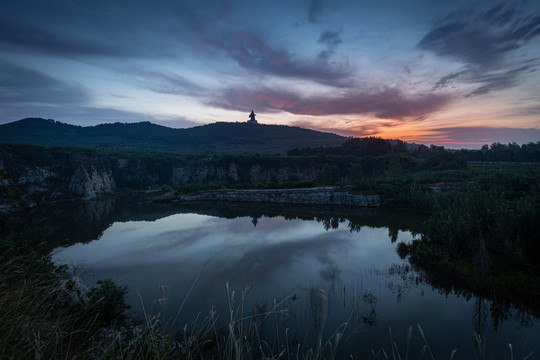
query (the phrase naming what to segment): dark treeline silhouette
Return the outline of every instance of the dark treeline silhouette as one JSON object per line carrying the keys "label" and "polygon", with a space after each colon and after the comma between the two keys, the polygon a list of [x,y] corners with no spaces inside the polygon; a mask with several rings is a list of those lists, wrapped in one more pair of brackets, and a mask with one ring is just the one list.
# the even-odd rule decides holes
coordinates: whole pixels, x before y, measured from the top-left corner
{"label": "dark treeline silhouette", "polygon": [[399,140],[388,140],[376,137],[365,137],[363,138],[351,138],[340,145],[335,147],[325,147],[294,149],[288,152],[287,155],[292,157],[299,156],[335,156],[360,158],[363,167],[372,167],[372,162],[381,162],[382,157],[387,161],[394,162],[398,161],[401,167],[410,168],[418,167],[419,164],[415,164],[412,158],[421,159],[426,162],[419,167],[427,167],[434,170],[453,169],[460,169],[465,167],[465,161],[443,147],[433,145],[429,146],[414,144],[409,144]]}
{"label": "dark treeline silhouette", "polygon": [[465,161],[498,162],[540,162],[540,141],[535,143],[531,142],[521,145],[515,143],[502,144],[498,142],[492,144],[491,146],[485,144],[480,150],[470,150],[466,149],[454,150],[447,150],[442,146],[415,144],[406,143],[400,140],[388,140],[376,137],[365,137],[361,138],[351,138],[338,146],[332,147],[315,147],[297,148],[286,153],[290,156],[337,155],[344,155],[360,157],[367,156],[379,156],[393,153],[402,154],[406,154],[414,157],[427,159],[437,157],[446,156],[447,158],[452,154]]}
{"label": "dark treeline silhouette", "polygon": [[521,145],[521,146],[515,143],[502,144],[498,142],[492,144],[491,146],[485,145],[479,150],[471,150],[461,149],[457,154],[459,157],[467,161],[485,161],[490,162],[494,161],[501,162],[540,162],[540,141],[535,143],[531,142]]}
{"label": "dark treeline silhouette", "polygon": [[286,153],[290,156],[309,155],[343,155],[364,156],[369,155],[378,156],[388,154],[393,152],[404,153],[408,153],[407,148],[405,143],[399,140],[392,142],[391,141],[376,137],[366,137],[362,138],[351,138],[340,145],[335,147],[318,147],[314,148],[308,147],[300,149],[296,148]]}
{"label": "dark treeline silhouette", "polygon": [[361,157],[364,156],[379,156],[394,153],[410,155],[416,157],[427,158],[434,155],[439,155],[447,152],[444,147],[432,145],[430,146],[406,143],[401,140],[389,140],[376,137],[363,137],[361,138],[351,138],[339,145],[334,147],[308,147],[300,149],[298,148],[292,150],[287,153],[289,156],[312,155],[345,155]]}

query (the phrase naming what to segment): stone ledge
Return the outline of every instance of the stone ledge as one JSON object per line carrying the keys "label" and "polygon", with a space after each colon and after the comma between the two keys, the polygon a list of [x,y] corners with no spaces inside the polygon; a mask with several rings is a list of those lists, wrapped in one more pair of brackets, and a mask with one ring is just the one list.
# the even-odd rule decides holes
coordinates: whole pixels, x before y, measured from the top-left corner
{"label": "stone ledge", "polygon": [[340,190],[330,187],[322,188],[281,189],[265,190],[237,190],[225,191],[205,192],[193,195],[183,195],[179,197],[179,201],[187,202],[204,201],[223,201],[246,202],[259,202],[280,203],[303,204],[341,205],[371,207],[374,206],[380,206],[380,195],[367,195],[353,194],[347,191]]}

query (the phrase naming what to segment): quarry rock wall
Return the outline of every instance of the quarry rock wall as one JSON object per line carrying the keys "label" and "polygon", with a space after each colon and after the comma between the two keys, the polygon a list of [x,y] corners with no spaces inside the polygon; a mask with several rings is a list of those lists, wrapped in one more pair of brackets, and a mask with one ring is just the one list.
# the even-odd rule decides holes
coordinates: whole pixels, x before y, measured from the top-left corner
{"label": "quarry rock wall", "polygon": [[205,192],[193,195],[184,195],[179,198],[180,201],[188,202],[213,201],[257,202],[307,204],[322,204],[335,205],[358,206],[368,207],[380,205],[380,199],[379,195],[368,195],[356,194],[346,191],[340,190],[330,187],[325,187],[321,188],[287,189],[257,190],[211,191],[213,192]]}

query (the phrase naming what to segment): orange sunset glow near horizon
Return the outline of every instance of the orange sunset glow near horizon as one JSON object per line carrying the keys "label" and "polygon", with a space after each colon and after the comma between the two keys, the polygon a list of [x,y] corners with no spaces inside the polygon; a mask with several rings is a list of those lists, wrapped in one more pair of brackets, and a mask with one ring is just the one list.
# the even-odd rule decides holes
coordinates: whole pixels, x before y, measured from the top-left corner
{"label": "orange sunset glow near horizon", "polygon": [[482,1],[443,1],[439,2],[386,0],[378,2],[314,0],[261,2],[233,0],[220,2],[178,1],[137,2],[100,0],[93,2],[54,0],[46,3],[36,0],[23,0],[4,4],[0,24],[0,124],[28,117],[50,118],[74,125],[91,126],[103,123],[148,121],[169,127],[184,128],[216,122],[243,122],[252,109],[256,111],[258,123],[297,126],[354,137],[371,136],[456,148],[475,148],[496,142],[521,144],[540,141],[540,5],[537,1],[502,2]]}

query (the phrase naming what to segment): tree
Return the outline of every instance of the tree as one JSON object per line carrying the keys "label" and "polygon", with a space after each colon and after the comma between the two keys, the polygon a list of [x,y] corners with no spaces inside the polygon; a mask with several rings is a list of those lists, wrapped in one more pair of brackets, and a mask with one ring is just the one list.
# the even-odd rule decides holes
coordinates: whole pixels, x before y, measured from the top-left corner
{"label": "tree", "polygon": [[340,180],[339,169],[336,165],[331,165],[327,163],[322,167],[317,177],[318,182],[325,185],[333,185],[336,183]]}

